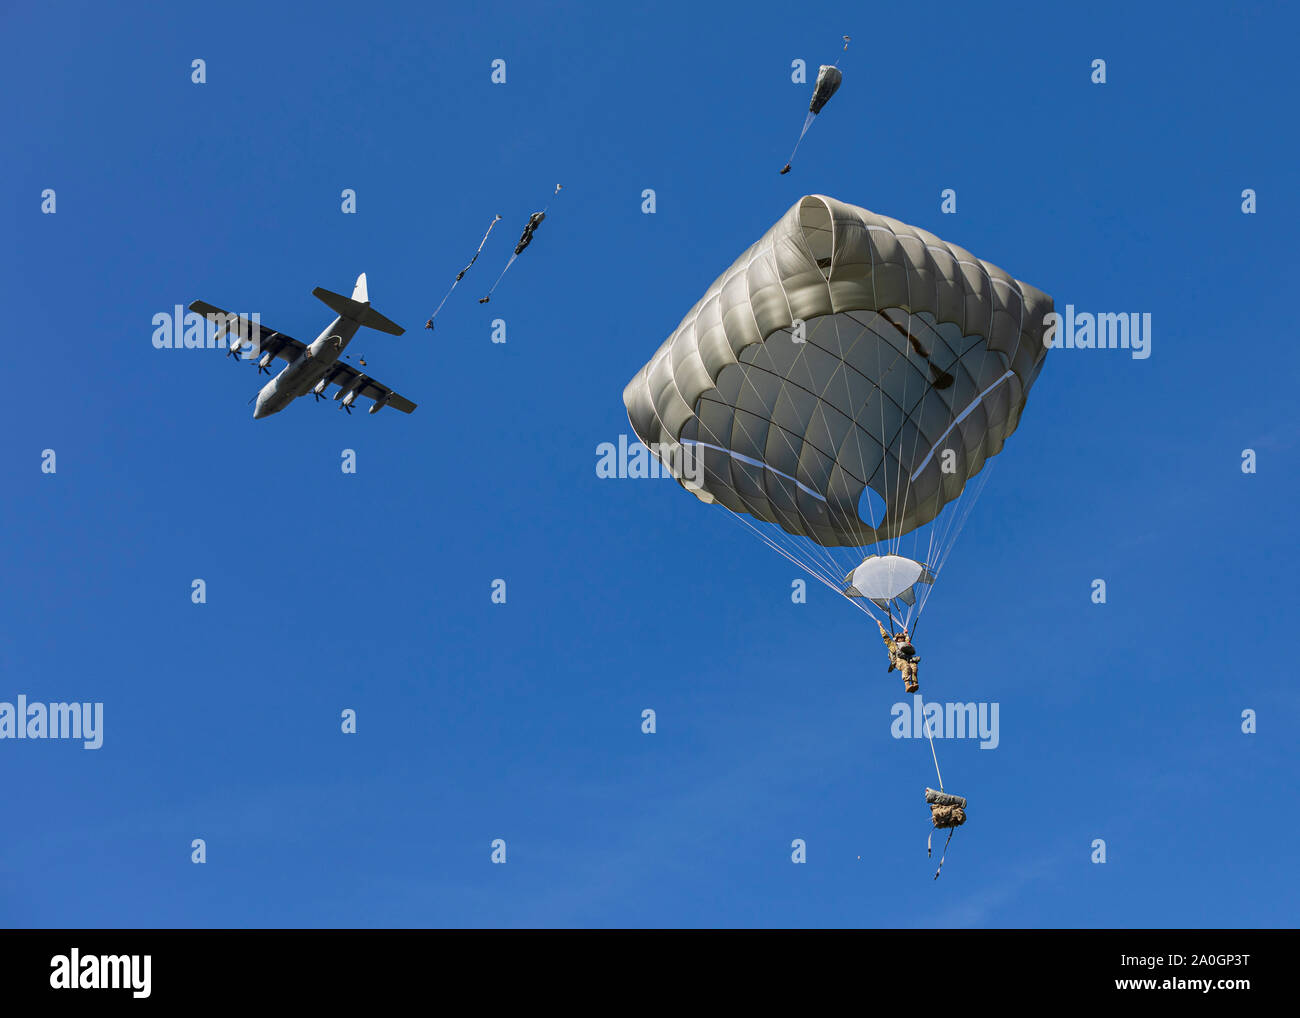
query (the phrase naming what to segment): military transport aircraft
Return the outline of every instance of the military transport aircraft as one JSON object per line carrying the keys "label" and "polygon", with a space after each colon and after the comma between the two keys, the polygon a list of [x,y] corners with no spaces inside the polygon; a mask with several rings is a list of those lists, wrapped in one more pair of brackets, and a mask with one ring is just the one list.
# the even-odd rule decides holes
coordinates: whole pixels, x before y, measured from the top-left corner
{"label": "military transport aircraft", "polygon": [[318,402],[332,383],[339,386],[333,397],[348,414],[359,396],[375,400],[368,413],[376,413],[386,405],[410,414],[416,405],[338,358],[362,325],[392,335],[401,335],[406,331],[370,307],[365,273],[358,277],[351,299],[317,286],[312,293],[339,315],[309,346],[278,331],[267,329],[246,317],[224,311],[202,301],[194,301],[188,308],[218,325],[218,341],[228,333],[232,336],[226,356],[239,356],[245,346],[251,346],[260,373],[270,373],[269,367],[277,357],[289,364],[257,393],[253,417],[258,420],[282,410],[298,397],[311,393]]}

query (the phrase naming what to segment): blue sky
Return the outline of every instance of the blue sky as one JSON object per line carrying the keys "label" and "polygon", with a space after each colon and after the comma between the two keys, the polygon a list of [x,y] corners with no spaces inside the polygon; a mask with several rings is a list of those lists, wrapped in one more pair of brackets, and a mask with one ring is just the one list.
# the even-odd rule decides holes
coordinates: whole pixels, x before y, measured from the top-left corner
{"label": "blue sky", "polygon": [[[1297,698],[1293,657],[1296,469],[1294,293],[1297,146],[1283,114],[1294,94],[1295,13],[1283,8],[989,5],[913,8],[752,2],[722,5],[319,4],[311,15],[275,2],[188,9],[16,4],[0,15],[12,51],[4,64],[3,261],[8,329],[0,700],[103,702],[104,745],[0,740],[7,831],[0,843],[0,924],[7,926],[1293,926]],[[629,432],[621,390],[718,274],[805,193],[824,193],[935,232],[1080,309],[1152,313],[1153,353],[1054,351],[927,607],[922,688],[931,698],[999,703],[1000,745],[940,742],[945,781],[972,804],[937,885],[925,854],[928,747],[889,735],[899,688],[868,620],[821,588],[792,605],[793,566],[669,481],[597,479],[595,447]],[[369,372],[421,405],[415,414],[352,415],[304,401],[257,423],[245,403],[263,380],[214,352],[154,350],[151,316],[199,297],[310,341],[330,319],[311,287],[347,292],[365,270],[374,307],[408,328],[405,337],[361,334]],[[833,62],[845,33],[844,84],[781,177],[811,89],[790,82],[790,61]],[[566,187],[489,306],[478,304],[527,217]],[[496,212],[505,218],[430,333],[420,328]],[[357,735],[339,733],[343,708],[358,711]],[[941,215],[939,191],[952,187],[959,213]],[[1093,59],[1107,60],[1107,85],[1089,83]],[[358,214],[339,212],[343,188],[356,189]],[[506,839],[508,863],[489,862],[492,839]],[[192,59],[207,60],[207,84],[190,83]],[[207,863],[190,863],[191,839],[206,839]],[[342,449],[357,450],[357,474],[340,472]],[[657,711],[657,734],[640,733],[642,709]],[[1258,192],[1258,214],[1241,214],[1244,188]],[[208,603],[191,604],[193,578],[207,581]],[[490,603],[495,578],[507,580],[508,604]],[[1094,578],[1107,580],[1107,604],[1090,603]],[[57,191],[57,213],[40,214],[43,189]],[[493,318],[507,322],[507,343],[489,342]],[[41,473],[41,450],[56,450],[57,474]],[[806,840],[808,863],[791,863],[792,839]],[[656,190],[657,213],[641,214],[642,189]]]}

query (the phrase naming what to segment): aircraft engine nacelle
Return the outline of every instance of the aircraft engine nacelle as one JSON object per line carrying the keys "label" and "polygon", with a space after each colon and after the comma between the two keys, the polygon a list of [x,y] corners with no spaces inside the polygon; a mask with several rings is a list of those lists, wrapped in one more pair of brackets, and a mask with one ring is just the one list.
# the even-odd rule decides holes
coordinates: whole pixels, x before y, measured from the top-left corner
{"label": "aircraft engine nacelle", "polygon": [[258,362],[258,368],[268,368],[273,360],[273,355],[269,352],[264,352]]}
{"label": "aircraft engine nacelle", "polygon": [[378,412],[388,403],[388,397],[382,397],[375,401],[368,411],[369,414],[374,414]]}
{"label": "aircraft engine nacelle", "polygon": [[329,384],[328,378],[322,378],[313,388],[313,392],[318,395],[322,395]]}
{"label": "aircraft engine nacelle", "polygon": [[342,399],[342,406],[349,407],[353,405],[358,394],[358,390],[349,390],[346,395]]}

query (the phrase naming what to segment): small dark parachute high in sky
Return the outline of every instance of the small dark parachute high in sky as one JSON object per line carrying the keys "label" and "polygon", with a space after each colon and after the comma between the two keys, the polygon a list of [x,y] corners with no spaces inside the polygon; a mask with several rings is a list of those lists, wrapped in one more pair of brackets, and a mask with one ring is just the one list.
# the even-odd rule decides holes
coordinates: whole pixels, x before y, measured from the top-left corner
{"label": "small dark parachute high in sky", "polygon": [[459,283],[476,261],[486,243],[489,236],[496,224],[502,218],[498,213],[490,224],[473,256],[469,262],[458,274],[435,311],[426,323],[425,328],[432,330],[437,315],[441,310],[446,301]]}
{"label": "small dark parachute high in sky", "polygon": [[[794,158],[799,146],[815,118],[839,88],[843,77],[837,65],[820,65],[813,95],[803,127],[790,158],[780,172],[783,175],[789,172]],[[843,36],[845,51],[850,41],[850,36]]]}
{"label": "small dark parachute high in sky", "polygon": [[[549,209],[549,205],[541,211],[533,213],[524,228],[512,256],[495,283],[485,296],[478,301],[482,304],[488,303],[499,284],[519,256],[532,242],[535,232],[544,220]],[[563,186],[557,184],[553,197],[559,194]]]}

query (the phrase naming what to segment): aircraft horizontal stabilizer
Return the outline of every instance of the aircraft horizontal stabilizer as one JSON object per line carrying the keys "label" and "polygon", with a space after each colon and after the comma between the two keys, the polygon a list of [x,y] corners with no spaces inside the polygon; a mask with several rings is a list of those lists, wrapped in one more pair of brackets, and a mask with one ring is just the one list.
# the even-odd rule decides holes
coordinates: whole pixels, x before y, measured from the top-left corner
{"label": "aircraft horizontal stabilizer", "polygon": [[363,303],[317,286],[313,291],[314,295],[341,316],[366,327],[392,335],[402,335],[405,330],[370,307],[368,303]]}

